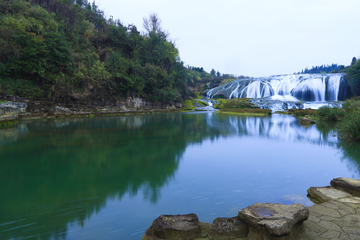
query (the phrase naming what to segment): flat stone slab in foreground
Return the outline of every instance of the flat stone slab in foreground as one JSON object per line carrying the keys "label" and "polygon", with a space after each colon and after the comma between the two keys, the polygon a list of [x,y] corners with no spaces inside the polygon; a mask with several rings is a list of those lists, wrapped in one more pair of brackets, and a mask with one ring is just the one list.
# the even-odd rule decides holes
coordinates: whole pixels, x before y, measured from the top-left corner
{"label": "flat stone slab in foreground", "polygon": [[299,239],[317,239],[321,240],[330,239],[353,240],[360,240],[360,198],[354,197],[348,197],[335,200],[331,200],[327,202],[309,207],[310,214],[309,219],[302,224],[295,236]]}
{"label": "flat stone slab in foreground", "polygon": [[309,212],[307,208],[300,204],[287,205],[267,203],[256,203],[252,205],[239,211],[238,216],[239,220],[249,225],[250,229],[250,232],[261,232],[264,230],[268,231],[269,234],[275,236],[281,236],[289,234],[295,224],[300,223],[306,220],[309,216]]}
{"label": "flat stone slab in foreground", "polygon": [[332,200],[338,199],[352,196],[349,193],[342,191],[330,186],[326,186],[328,187],[310,187],[307,191],[309,195],[317,200],[321,203],[322,202],[326,202]]}

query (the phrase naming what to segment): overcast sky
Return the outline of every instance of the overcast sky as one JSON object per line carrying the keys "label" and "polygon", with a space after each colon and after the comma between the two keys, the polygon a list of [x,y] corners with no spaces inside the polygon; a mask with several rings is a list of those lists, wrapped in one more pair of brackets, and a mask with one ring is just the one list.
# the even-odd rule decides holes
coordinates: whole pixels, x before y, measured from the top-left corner
{"label": "overcast sky", "polygon": [[218,72],[256,77],[292,73],[300,71],[306,67],[335,63],[349,65],[354,56],[360,59],[360,0],[217,0],[112,0],[96,0],[95,2],[108,18],[112,16],[116,19],[120,19],[122,23],[136,25],[139,31],[143,31],[142,20],[151,13],[157,13],[162,22],[162,28],[170,32],[170,38],[175,39],[180,53],[180,58],[186,65],[202,67],[208,72],[213,68]]}

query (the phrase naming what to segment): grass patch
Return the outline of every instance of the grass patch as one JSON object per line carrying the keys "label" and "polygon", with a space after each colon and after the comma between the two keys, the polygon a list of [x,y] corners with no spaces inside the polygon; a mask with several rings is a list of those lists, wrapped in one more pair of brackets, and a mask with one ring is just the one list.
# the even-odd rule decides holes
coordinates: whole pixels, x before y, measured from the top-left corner
{"label": "grass patch", "polygon": [[18,125],[18,121],[16,120],[14,121],[8,121],[0,122],[0,129],[7,128],[16,127]]}
{"label": "grass patch", "polygon": [[194,110],[198,107],[196,106],[195,105],[196,101],[201,107],[205,107],[209,105],[205,102],[200,100],[190,99],[188,99],[184,101],[183,104],[182,110],[185,111]]}
{"label": "grass patch", "polygon": [[229,109],[254,108],[258,108],[259,110],[259,107],[253,103],[251,103],[248,101],[252,99],[248,98],[235,98],[233,99],[217,99],[219,103],[219,104],[214,105],[214,108],[219,109]]}
{"label": "grass patch", "polygon": [[195,100],[193,99],[188,99],[183,102],[183,106],[182,108],[186,110],[195,110],[196,106],[195,108]]}
{"label": "grass patch", "polygon": [[222,109],[219,111],[217,112],[221,113],[239,115],[245,115],[258,116],[262,116],[271,115],[271,113],[272,111],[268,109],[252,108],[237,108],[233,109]]}
{"label": "grass patch", "polygon": [[0,103],[5,103],[9,101],[1,100],[0,99]]}

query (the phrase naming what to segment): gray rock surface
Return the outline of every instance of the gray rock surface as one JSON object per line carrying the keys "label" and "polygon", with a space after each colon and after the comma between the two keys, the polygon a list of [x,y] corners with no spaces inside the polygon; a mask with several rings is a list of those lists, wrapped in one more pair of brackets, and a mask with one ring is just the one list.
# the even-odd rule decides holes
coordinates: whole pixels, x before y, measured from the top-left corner
{"label": "gray rock surface", "polygon": [[330,186],[326,186],[328,187],[310,187],[307,191],[311,197],[315,198],[318,202],[326,202],[330,200],[338,199],[352,196],[349,193],[342,191]]}
{"label": "gray rock surface", "polygon": [[300,204],[286,205],[281,204],[263,203],[256,203],[252,205],[239,211],[238,216],[239,220],[260,231],[266,231],[270,234],[274,236],[280,236],[285,235],[290,233],[292,229],[295,224],[300,223],[306,220],[309,216],[309,212],[307,208]]}
{"label": "gray rock surface", "polygon": [[74,112],[69,109],[64,107],[56,106],[55,107],[55,113],[72,113]]}
{"label": "gray rock surface", "polygon": [[331,186],[340,190],[345,191],[355,196],[356,196],[360,197],[360,180],[348,178],[335,178],[330,182]]}
{"label": "gray rock surface", "polygon": [[214,220],[209,235],[209,239],[212,240],[228,240],[237,239],[241,237],[246,237],[248,233],[248,226],[237,219],[239,218],[237,217],[227,218],[223,217],[219,217]]}
{"label": "gray rock surface", "polygon": [[196,214],[188,214],[184,215],[162,215],[153,221],[152,227],[152,231],[154,236],[162,239],[175,239],[188,240],[196,238],[201,236],[201,227],[198,218]]}
{"label": "gray rock surface", "polygon": [[315,120],[311,119],[310,118],[305,116],[306,117],[301,118],[299,121],[300,124],[303,125],[311,125],[316,123]]}

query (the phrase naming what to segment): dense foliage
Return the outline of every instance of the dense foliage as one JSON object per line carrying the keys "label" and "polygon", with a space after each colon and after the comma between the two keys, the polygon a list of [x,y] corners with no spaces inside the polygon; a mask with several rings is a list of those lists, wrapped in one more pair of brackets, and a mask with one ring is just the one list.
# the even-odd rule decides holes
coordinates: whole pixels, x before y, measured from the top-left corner
{"label": "dense foliage", "polygon": [[354,99],[348,101],[344,104],[342,109],[344,113],[344,117],[342,121],[340,122],[339,126],[339,130],[343,137],[349,140],[358,141],[360,141],[360,102],[358,97]]}
{"label": "dense foliage", "polygon": [[324,107],[320,107],[316,112],[316,116],[320,121],[335,122],[339,121],[343,118],[344,114],[342,110],[336,107],[332,108],[328,106],[322,106]]}
{"label": "dense foliage", "polygon": [[344,139],[356,141],[360,141],[360,103],[359,98],[352,98],[354,99],[347,100],[340,110],[339,108],[322,107],[317,110],[316,115],[320,122],[337,122],[339,132]]}
{"label": "dense foliage", "polygon": [[352,65],[346,69],[346,78],[345,78],[347,82],[350,86],[353,94],[357,96],[360,96],[360,62],[359,60],[357,61],[352,61]]}
{"label": "dense foliage", "polygon": [[[50,1],[32,0],[27,1],[9,0],[2,0],[0,5],[0,92],[31,98],[46,98],[54,101],[69,97],[77,99],[91,97],[103,98],[111,96],[116,97],[138,96],[153,101],[171,102],[188,95],[187,85],[188,79],[187,70],[180,61],[178,51],[173,42],[168,39],[168,34],[160,29],[160,21],[156,14],[151,15],[147,21],[149,28],[145,35],[141,35],[133,25],[125,26],[118,20],[106,19],[103,12],[94,3],[90,4],[85,0],[54,0]],[[158,21],[154,24],[152,17]]]}

